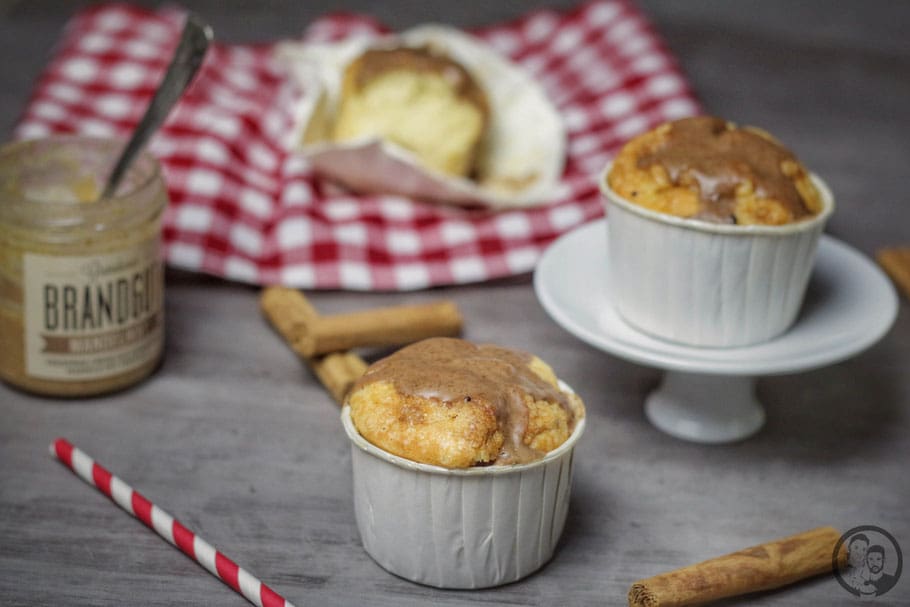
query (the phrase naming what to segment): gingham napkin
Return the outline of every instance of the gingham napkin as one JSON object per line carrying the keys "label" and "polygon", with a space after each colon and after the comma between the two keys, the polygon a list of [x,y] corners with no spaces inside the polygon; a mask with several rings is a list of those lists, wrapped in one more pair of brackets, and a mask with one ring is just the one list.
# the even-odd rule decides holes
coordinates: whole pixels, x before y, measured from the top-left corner
{"label": "gingham napkin", "polygon": [[[568,13],[536,12],[517,21],[472,32],[537,77],[564,117],[569,137],[569,154],[558,200],[545,207],[496,213],[446,207],[395,196],[357,196],[315,176],[302,157],[282,148],[297,93],[271,56],[272,46],[214,45],[201,74],[149,148],[163,162],[171,200],[164,219],[165,259],[174,266],[256,284],[283,284],[307,289],[404,290],[482,281],[531,271],[545,247],[557,236],[603,213],[596,185],[597,175],[623,141],[661,122],[697,113],[699,109],[675,62],[640,12],[626,0],[590,2]],[[174,9],[152,12],[126,5],[103,5],[74,16],[38,84],[15,133],[18,139],[73,132],[98,136],[126,136],[142,114],[168,62],[182,26],[182,13]],[[304,41],[331,41],[354,34],[387,32],[382,26],[364,16],[328,15],[307,28]]]}

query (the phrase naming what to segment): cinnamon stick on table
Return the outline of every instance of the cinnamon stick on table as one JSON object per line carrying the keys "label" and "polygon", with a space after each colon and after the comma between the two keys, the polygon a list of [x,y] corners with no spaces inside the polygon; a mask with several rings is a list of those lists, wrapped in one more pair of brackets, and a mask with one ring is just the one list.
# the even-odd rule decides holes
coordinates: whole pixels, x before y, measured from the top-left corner
{"label": "cinnamon stick on table", "polygon": [[461,333],[462,319],[454,302],[442,301],[428,304],[380,308],[359,312],[318,317],[315,321],[307,323],[295,340],[294,349],[305,356],[309,356],[366,346],[388,346],[412,343],[429,337],[456,336]]}
{"label": "cinnamon stick on table", "polygon": [[[321,316],[307,303],[308,311],[296,315],[294,322],[284,334],[292,348],[302,356],[307,357],[359,347],[404,345],[430,337],[458,336],[462,327],[462,318],[454,302],[441,301],[427,304],[387,307],[351,313]],[[262,295],[263,310],[271,316],[268,306],[278,305],[284,308],[299,306],[305,299],[299,291],[281,287],[268,287]]]}
{"label": "cinnamon stick on table", "polygon": [[[842,534],[832,527],[823,527],[784,538],[635,582],[628,593],[629,607],[679,607],[703,605],[718,599],[777,588],[816,575],[832,572],[835,548]],[[837,556],[838,567],[846,563],[846,549],[842,546]]]}
{"label": "cinnamon stick on table", "polygon": [[879,263],[903,292],[906,298],[910,299],[910,247],[894,247],[892,248],[885,248],[878,251],[876,256]]}
{"label": "cinnamon stick on table", "polygon": [[[294,339],[301,331],[300,327],[311,325],[319,318],[318,313],[301,292],[291,289],[271,287],[264,290],[260,298],[260,306],[265,316],[280,335],[293,347]],[[338,404],[342,404],[349,389],[366,370],[367,364],[362,358],[351,352],[335,352],[320,356],[302,356],[317,377]]]}

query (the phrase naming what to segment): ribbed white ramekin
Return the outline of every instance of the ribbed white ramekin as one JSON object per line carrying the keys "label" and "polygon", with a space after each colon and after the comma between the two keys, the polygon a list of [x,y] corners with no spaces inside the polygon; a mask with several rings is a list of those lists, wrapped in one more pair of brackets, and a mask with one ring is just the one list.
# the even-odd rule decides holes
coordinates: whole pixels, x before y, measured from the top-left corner
{"label": "ribbed white ramekin", "polygon": [[418,463],[391,454],[370,443],[359,434],[350,417],[350,407],[344,406],[341,416],[345,430],[352,443],[352,459],[355,514],[364,549],[384,569],[407,580],[442,588],[465,589],[491,587],[515,581],[535,572],[550,559],[563,530],[567,514],[572,480],[574,446],[584,430],[585,419],[580,419],[568,440],[541,460],[523,465],[452,469]]}
{"label": "ribbed white ramekin", "polygon": [[786,331],[794,322],[802,302],[814,262],[818,239],[834,207],[834,200],[826,184],[814,174],[811,179],[821,194],[824,209],[813,218],[780,226],[718,224],[659,213],[625,200],[612,191],[607,183],[609,164],[600,178],[601,191],[606,200],[608,239],[608,288],[617,310],[628,323],[648,334],[682,344],[701,347],[732,347],[752,345],[768,340]]}

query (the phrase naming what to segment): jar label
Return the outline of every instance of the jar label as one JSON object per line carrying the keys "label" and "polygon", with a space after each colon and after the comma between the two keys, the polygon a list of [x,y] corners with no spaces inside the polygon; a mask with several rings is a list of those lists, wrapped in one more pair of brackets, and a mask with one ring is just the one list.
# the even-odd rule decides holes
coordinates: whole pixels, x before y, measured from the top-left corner
{"label": "jar label", "polygon": [[37,378],[72,381],[101,379],[121,374],[158,358],[163,342],[163,270],[158,251],[158,238],[123,251],[87,256],[53,256],[28,253],[23,258],[25,369],[27,375]]}

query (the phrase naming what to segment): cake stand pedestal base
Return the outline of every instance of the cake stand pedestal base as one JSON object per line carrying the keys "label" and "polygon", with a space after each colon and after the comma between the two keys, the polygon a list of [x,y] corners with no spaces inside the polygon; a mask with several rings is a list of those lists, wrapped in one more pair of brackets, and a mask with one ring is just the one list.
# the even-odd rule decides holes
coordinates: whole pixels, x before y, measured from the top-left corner
{"label": "cake stand pedestal base", "polygon": [[696,442],[713,444],[733,442],[747,438],[757,432],[765,423],[765,411],[755,395],[755,378],[746,376],[715,375],[668,371],[664,376],[661,385],[646,398],[645,409],[647,417],[660,430],[680,439]]}
{"label": "cake stand pedestal base", "polygon": [[892,326],[898,311],[898,298],[890,281],[876,265],[859,252],[829,236],[821,235],[815,264],[800,314],[787,332],[766,342],[737,348],[699,348],[657,339],[633,328],[620,317],[604,263],[609,249],[607,225],[603,220],[591,222],[561,237],[547,250],[535,268],[534,283],[536,294],[548,314],[561,326],[594,347],[639,364],[668,370],[661,385],[646,399],[646,416],[657,428],[680,439],[703,443],[726,443],[744,439],[761,429],[766,415],[755,395],[755,377],[800,372],[844,360],[876,343]]}

